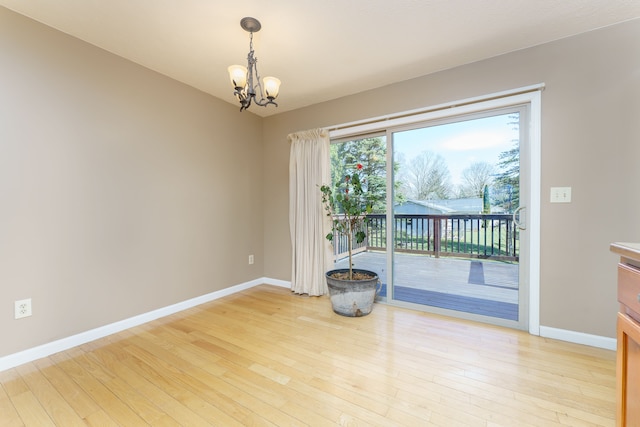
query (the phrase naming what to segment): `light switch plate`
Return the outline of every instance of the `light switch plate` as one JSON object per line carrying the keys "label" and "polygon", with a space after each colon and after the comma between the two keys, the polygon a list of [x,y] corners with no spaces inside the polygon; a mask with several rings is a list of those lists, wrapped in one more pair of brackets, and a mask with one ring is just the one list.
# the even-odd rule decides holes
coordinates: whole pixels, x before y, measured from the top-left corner
{"label": "light switch plate", "polygon": [[550,202],[553,203],[571,203],[571,187],[551,187]]}

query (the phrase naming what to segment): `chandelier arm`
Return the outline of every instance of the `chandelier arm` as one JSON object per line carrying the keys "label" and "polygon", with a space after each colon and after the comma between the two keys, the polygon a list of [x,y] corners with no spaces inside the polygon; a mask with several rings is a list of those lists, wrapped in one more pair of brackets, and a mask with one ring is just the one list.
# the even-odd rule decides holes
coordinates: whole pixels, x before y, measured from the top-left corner
{"label": "chandelier arm", "polygon": [[266,99],[266,101],[263,97],[259,102],[257,99],[254,99],[255,104],[261,106],[273,105],[277,107],[278,105],[276,102],[271,99]]}
{"label": "chandelier arm", "polygon": [[241,105],[240,112],[244,111],[244,110],[248,109],[251,104],[251,97],[241,101]]}
{"label": "chandelier arm", "polygon": [[[258,59],[255,57],[253,64],[253,68],[255,71],[255,79],[257,80],[257,84],[253,88],[253,96],[255,104],[261,106],[273,105],[277,107],[278,105],[274,100],[274,98],[270,97],[264,98],[264,91],[262,85],[262,81],[259,74],[257,66]],[[260,100],[257,99],[257,94],[260,94]]]}

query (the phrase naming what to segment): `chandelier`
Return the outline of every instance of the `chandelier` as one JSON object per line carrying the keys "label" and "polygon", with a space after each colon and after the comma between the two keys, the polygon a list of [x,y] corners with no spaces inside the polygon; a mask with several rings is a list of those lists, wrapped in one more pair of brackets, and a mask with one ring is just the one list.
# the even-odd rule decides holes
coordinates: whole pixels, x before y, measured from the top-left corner
{"label": "chandelier", "polygon": [[[257,59],[254,55],[253,44],[253,33],[258,32],[261,28],[261,24],[257,19],[250,17],[245,17],[240,22],[241,27],[246,31],[250,33],[250,49],[247,57],[248,63],[247,67],[240,65],[233,65],[228,68],[231,83],[234,90],[234,94],[241,105],[240,111],[248,109],[252,102],[260,106],[266,106],[270,104],[277,105],[274,101],[278,95],[281,81],[274,77],[265,77],[261,83],[257,68]],[[257,94],[260,94],[260,99],[256,98]]]}

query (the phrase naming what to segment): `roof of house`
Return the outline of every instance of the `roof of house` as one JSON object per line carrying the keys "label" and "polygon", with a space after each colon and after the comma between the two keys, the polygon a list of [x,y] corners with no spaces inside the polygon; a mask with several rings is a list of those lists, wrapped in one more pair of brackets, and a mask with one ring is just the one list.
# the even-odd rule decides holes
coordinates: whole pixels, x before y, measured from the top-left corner
{"label": "roof of house", "polygon": [[[457,199],[422,200],[407,200],[403,205],[411,204],[425,207],[426,208],[438,211],[445,214],[461,213],[476,214],[482,212],[483,204],[482,198],[461,198]],[[492,206],[491,208],[491,212],[496,213],[502,212],[502,207]]]}

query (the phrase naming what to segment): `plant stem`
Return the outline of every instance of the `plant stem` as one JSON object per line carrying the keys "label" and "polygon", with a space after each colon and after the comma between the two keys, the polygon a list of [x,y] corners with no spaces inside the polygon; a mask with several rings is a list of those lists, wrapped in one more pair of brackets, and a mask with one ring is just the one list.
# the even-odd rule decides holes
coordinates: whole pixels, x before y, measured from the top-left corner
{"label": "plant stem", "polygon": [[352,261],[352,243],[353,237],[351,224],[352,223],[348,222],[348,234],[347,232],[348,239],[348,243],[349,265],[349,280],[353,280]]}

